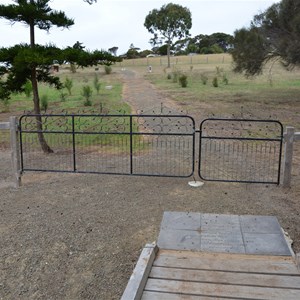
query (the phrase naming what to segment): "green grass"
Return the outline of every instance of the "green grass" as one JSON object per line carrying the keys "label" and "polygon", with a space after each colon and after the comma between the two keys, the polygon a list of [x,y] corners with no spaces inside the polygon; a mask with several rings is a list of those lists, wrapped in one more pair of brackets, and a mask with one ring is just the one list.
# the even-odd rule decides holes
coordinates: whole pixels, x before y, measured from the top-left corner
{"label": "green grass", "polygon": [[[48,108],[46,112],[53,112],[58,113],[64,110],[66,110],[71,113],[79,112],[87,109],[84,105],[84,98],[82,95],[82,89],[84,85],[89,85],[93,91],[91,98],[92,104],[91,111],[102,111],[114,113],[121,111],[125,113],[130,113],[131,109],[126,103],[122,101],[122,83],[116,74],[105,75],[104,69],[97,72],[101,86],[98,94],[94,87],[93,81],[94,81],[96,71],[92,68],[78,69],[76,73],[71,73],[66,67],[61,69],[57,76],[59,76],[62,83],[64,82],[66,77],[70,78],[73,82],[72,95],[69,94],[66,88],[59,90],[50,87],[44,84],[39,84],[39,94],[41,98],[44,94],[48,99]],[[19,94],[14,94],[9,101],[9,105],[5,109],[12,115],[19,115],[26,111],[32,111],[33,107],[32,96],[27,98],[24,92]],[[62,101],[61,97],[61,93],[65,93],[65,101]],[[4,111],[4,107],[0,106],[0,112]],[[112,89],[106,89],[106,86],[112,86]]]}
{"label": "green grass", "polygon": [[[232,71],[232,61],[230,55],[222,54],[216,55],[201,55],[190,57],[178,57],[176,62],[169,69],[164,64],[160,65],[160,60],[165,58],[156,57],[152,59],[152,73],[148,73],[145,66],[146,60],[144,59],[123,62],[123,66],[136,70],[184,108],[188,113],[193,115],[198,120],[208,116],[229,117],[233,115],[235,116],[256,118],[263,119],[276,119],[281,121],[285,125],[300,127],[300,119],[299,115],[300,107],[300,69],[296,68],[291,71],[285,70],[280,63],[275,64],[270,74],[270,66],[266,65],[262,75],[251,78],[246,78],[241,74],[237,74]],[[172,79],[168,79],[168,74],[173,74],[174,72],[186,74],[188,83],[187,88],[182,88],[177,81],[175,84]],[[212,81],[215,76],[218,76],[219,87],[213,87]],[[207,85],[203,85],[201,78],[202,74],[208,77]],[[223,80],[224,73],[228,81],[227,85]],[[173,56],[173,63],[176,58]]]}

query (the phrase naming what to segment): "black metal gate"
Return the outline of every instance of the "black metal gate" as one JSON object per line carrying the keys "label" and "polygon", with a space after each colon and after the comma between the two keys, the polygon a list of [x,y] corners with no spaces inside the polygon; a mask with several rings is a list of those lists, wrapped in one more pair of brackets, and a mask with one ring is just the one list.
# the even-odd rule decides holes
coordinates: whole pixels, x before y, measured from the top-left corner
{"label": "black metal gate", "polygon": [[281,122],[271,120],[256,120],[234,119],[205,119],[200,126],[200,140],[199,163],[198,169],[200,178],[204,180],[230,182],[260,183],[279,184],[280,182],[281,157],[282,151],[283,129]]}
{"label": "black metal gate", "polygon": [[[88,173],[134,175],[181,177],[189,177],[194,174],[195,125],[194,121],[190,116],[176,115],[52,115],[41,115],[39,120],[36,115],[24,115],[20,119],[21,162],[23,171],[73,172],[80,173]],[[44,138],[54,153],[46,154],[42,152],[39,139]],[[38,123],[42,123],[42,130],[37,130]]]}
{"label": "black metal gate", "polygon": [[[199,138],[199,151],[198,174],[203,180],[233,182],[260,183],[270,183],[279,184],[282,148],[283,128],[281,122],[270,120],[219,119],[205,119],[200,126],[200,131],[195,131],[195,122],[192,117],[184,115],[86,115],[74,114],[52,115],[25,115],[20,118],[20,134],[22,171],[36,171],[136,175],[172,177],[189,177],[194,175],[195,165],[195,143],[196,133],[200,133]],[[44,139],[54,152],[46,154],[41,150],[40,139]],[[42,125],[41,130],[37,130],[39,121]]]}

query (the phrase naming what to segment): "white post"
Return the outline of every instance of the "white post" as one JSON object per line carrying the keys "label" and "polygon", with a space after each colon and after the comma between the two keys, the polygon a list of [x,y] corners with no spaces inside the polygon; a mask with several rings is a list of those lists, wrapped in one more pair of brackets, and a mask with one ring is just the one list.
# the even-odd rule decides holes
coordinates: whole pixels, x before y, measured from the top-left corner
{"label": "white post", "polygon": [[287,125],[286,130],[284,137],[285,146],[284,161],[284,166],[283,183],[283,187],[290,187],[291,185],[292,166],[293,150],[294,137],[295,129],[296,128],[288,126]]}
{"label": "white post", "polygon": [[12,168],[14,179],[15,187],[18,188],[21,184],[21,170],[20,157],[19,140],[18,136],[17,119],[16,117],[10,117],[10,132],[11,152],[11,156]]}

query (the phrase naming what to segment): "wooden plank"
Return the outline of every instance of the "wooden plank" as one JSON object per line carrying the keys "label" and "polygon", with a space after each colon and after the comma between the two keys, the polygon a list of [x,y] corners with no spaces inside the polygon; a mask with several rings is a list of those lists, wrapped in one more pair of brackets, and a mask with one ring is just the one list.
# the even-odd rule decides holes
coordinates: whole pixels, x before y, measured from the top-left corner
{"label": "wooden plank", "polygon": [[139,259],[133,272],[130,278],[126,288],[120,300],[140,300],[149,274],[158,249],[156,245],[151,244],[147,244],[142,251],[140,255]]}
{"label": "wooden plank", "polygon": [[[142,296],[141,300],[212,300],[212,298],[211,297],[201,296],[183,295],[167,293],[154,292],[150,291],[145,291]],[[235,299],[233,298],[224,298],[220,297],[217,299]]]}
{"label": "wooden plank", "polygon": [[187,295],[194,295],[216,297],[230,297],[246,299],[265,299],[280,300],[284,299],[295,300],[300,300],[300,290],[290,289],[271,288],[263,287],[254,287],[235,285],[209,283],[189,282],[185,281],[153,279],[149,278],[145,287],[145,291],[157,291],[171,293],[175,293]]}
{"label": "wooden plank", "polygon": [[268,287],[285,288],[289,288],[300,289],[300,276],[287,276],[272,274],[273,275],[259,274],[247,273],[225,272],[220,271],[200,270],[195,270],[172,268],[153,267],[149,275],[149,278],[161,279],[180,280],[200,282],[205,282],[227,284],[242,285],[255,286]]}
{"label": "wooden plank", "polygon": [[292,258],[288,257],[274,256],[270,257],[270,256],[245,255],[235,254],[209,253],[184,251],[160,250],[153,264],[155,266],[181,268],[189,269],[210,270],[226,271],[245,272],[267,274],[288,274],[299,275],[299,272]]}

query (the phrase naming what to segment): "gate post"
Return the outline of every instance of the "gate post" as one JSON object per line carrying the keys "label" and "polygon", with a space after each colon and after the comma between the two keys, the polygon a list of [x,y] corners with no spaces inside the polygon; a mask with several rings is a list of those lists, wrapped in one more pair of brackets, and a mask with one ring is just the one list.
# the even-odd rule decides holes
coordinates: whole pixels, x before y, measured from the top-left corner
{"label": "gate post", "polygon": [[292,166],[293,150],[294,137],[295,129],[294,127],[286,126],[286,131],[284,135],[285,150],[284,157],[284,166],[283,183],[283,187],[290,187],[291,183]]}
{"label": "gate post", "polygon": [[19,140],[18,133],[17,118],[13,116],[11,117],[10,118],[10,134],[11,154],[11,158],[12,168],[14,179],[15,186],[16,188],[20,187],[21,183],[21,172],[20,155]]}

